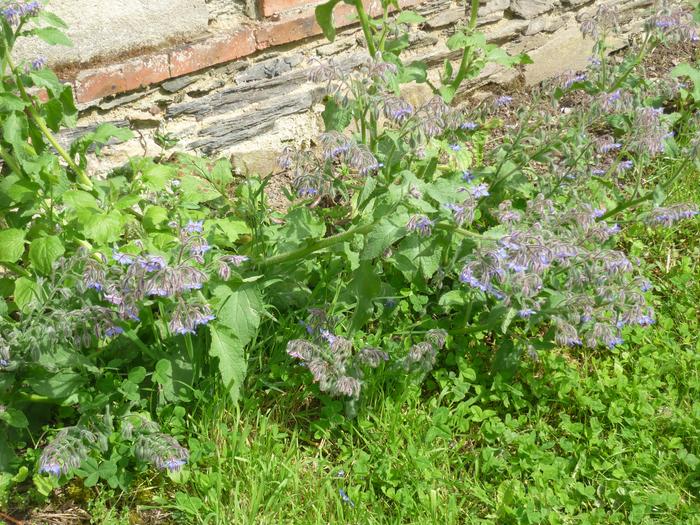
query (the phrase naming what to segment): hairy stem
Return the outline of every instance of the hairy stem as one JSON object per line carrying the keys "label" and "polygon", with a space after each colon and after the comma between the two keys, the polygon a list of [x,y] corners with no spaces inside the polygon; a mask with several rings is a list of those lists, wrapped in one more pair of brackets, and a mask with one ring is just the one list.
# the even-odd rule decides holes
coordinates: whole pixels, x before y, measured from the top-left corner
{"label": "hairy stem", "polygon": [[372,58],[374,58],[377,52],[374,40],[373,39],[369,22],[369,18],[365,10],[362,0],[356,0],[354,2],[360,21],[361,26],[366,40],[367,42],[368,50]]}

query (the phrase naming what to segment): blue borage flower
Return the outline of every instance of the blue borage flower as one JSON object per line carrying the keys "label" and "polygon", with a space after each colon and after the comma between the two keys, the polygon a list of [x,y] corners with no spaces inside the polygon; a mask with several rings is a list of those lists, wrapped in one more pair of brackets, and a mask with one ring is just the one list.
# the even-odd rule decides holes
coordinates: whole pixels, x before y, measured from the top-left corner
{"label": "blue borage flower", "polygon": [[342,488],[339,488],[339,493],[343,501],[351,507],[355,508],[355,505],[351,498],[348,495]]}
{"label": "blue borage flower", "polygon": [[37,1],[31,1],[29,2],[9,4],[3,8],[1,12],[3,17],[12,25],[16,25],[19,24],[20,20],[25,17],[32,17],[38,15],[42,8],[42,4]]}
{"label": "blue borage flower", "polygon": [[118,263],[124,265],[129,265],[133,264],[134,260],[133,257],[115,250],[113,253],[113,259]]}
{"label": "blue borage flower", "polygon": [[460,128],[464,130],[472,131],[478,128],[478,124],[476,122],[468,121],[469,122],[465,122],[460,125]]}
{"label": "blue borage flower", "polygon": [[191,219],[183,229],[183,231],[189,234],[199,233],[203,233],[203,220],[197,221],[193,221]]}
{"label": "blue borage flower", "polygon": [[571,88],[574,83],[581,82],[585,81],[587,77],[586,73],[578,74],[571,73],[563,80],[562,86],[565,90]]}
{"label": "blue borage flower", "polygon": [[93,433],[79,426],[65,427],[56,435],[49,445],[44,448],[39,460],[39,472],[58,477],[74,469],[79,468],[81,464],[87,457],[90,445],[94,444],[97,440],[97,436]]}
{"label": "blue borage flower", "polygon": [[411,104],[396,96],[389,96],[384,98],[383,103],[383,110],[385,117],[399,124],[405,121],[414,114],[414,109]]}
{"label": "blue borage flower", "polygon": [[189,451],[180,445],[176,439],[169,435],[158,432],[142,432],[137,436],[134,446],[135,455],[140,460],[152,464],[161,470],[167,470],[171,472],[179,471],[189,461]]}
{"label": "blue borage flower", "polygon": [[423,215],[413,215],[409,220],[406,226],[407,230],[413,232],[417,232],[420,236],[425,237],[429,237],[432,233],[432,229],[435,223],[434,221],[430,220],[427,216]]}
{"label": "blue borage flower", "polygon": [[682,204],[676,204],[666,207],[655,208],[648,216],[646,220],[647,223],[654,226],[670,226],[676,222],[682,220],[691,219],[697,216],[700,212],[697,205],[693,204]]}
{"label": "blue borage flower", "polygon": [[512,103],[514,97],[506,95],[502,95],[504,96],[500,96],[495,100],[495,104],[497,107],[501,107],[506,106]]}
{"label": "blue borage flower", "polygon": [[622,146],[622,144],[620,143],[605,143],[599,146],[599,151],[602,153],[608,153],[615,150],[619,150]]}
{"label": "blue borage flower", "polygon": [[477,199],[489,196],[490,195],[489,191],[489,185],[486,183],[481,183],[469,189],[472,196]]}
{"label": "blue borage flower", "polygon": [[618,165],[618,171],[625,171],[633,168],[635,163],[631,160],[623,160],[625,161],[621,161]]}

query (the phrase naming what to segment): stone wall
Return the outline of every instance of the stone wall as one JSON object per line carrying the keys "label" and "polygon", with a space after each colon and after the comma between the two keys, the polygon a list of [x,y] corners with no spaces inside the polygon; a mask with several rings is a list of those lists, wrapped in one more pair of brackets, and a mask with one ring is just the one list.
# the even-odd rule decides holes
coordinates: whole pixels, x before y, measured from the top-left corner
{"label": "stone wall", "polygon": [[[100,172],[136,154],[157,154],[160,150],[154,140],[155,133],[168,134],[178,139],[177,149],[233,157],[239,167],[268,173],[278,153],[287,143],[305,140],[320,133],[323,89],[307,81],[307,75],[315,60],[331,59],[348,70],[365,59],[361,33],[354,23],[350,6],[340,3],[335,12],[335,24],[341,29],[335,42],[329,43],[322,36],[308,0],[169,0],[170,12],[129,34],[113,51],[103,51],[109,45],[86,38],[86,25],[73,24],[72,35],[78,45],[73,55],[54,60],[64,81],[73,83],[81,111],[80,128],[61,137],[66,142],[77,134],[105,121],[137,130],[138,140],[105,148],[103,158],[94,160],[93,168]],[[654,0],[485,0],[479,10],[479,26],[490,42],[498,43],[512,53],[528,52],[535,62],[522,71],[525,82],[534,83],[562,72],[584,68],[594,42],[582,38],[578,29],[580,21],[603,3],[616,5],[620,11],[623,34],[639,32]],[[401,0],[401,4],[422,13],[428,21],[413,30],[410,58],[423,59],[436,69],[448,58],[458,58],[445,47],[446,40],[466,18],[464,3],[447,0]],[[488,84],[508,82],[520,73],[489,66],[480,78],[462,87],[461,100]],[[83,0],[54,0],[54,8],[70,21],[78,5],[100,3]],[[149,5],[148,16],[155,17],[162,0],[122,0],[122,5]],[[371,14],[379,13],[378,1],[365,3]],[[418,98],[427,94],[417,85],[409,95]],[[186,23],[178,18],[187,4],[190,15]],[[140,40],[136,50],[127,47]],[[627,42],[622,36],[617,46]]]}

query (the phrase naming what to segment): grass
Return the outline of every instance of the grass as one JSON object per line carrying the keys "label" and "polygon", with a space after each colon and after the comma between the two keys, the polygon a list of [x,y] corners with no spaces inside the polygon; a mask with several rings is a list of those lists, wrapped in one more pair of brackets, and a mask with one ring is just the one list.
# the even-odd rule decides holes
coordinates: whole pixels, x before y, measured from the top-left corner
{"label": "grass", "polygon": [[[257,344],[258,366],[252,373],[253,388],[242,408],[232,407],[223,396],[215,396],[182,421],[191,437],[192,468],[174,478],[175,488],[150,504],[171,511],[174,523],[213,524],[339,523],[392,524],[522,523],[573,524],[601,523],[680,524],[700,523],[700,325],[697,306],[700,301],[700,227],[696,221],[670,230],[648,230],[638,225],[626,233],[633,252],[653,268],[657,323],[649,329],[633,329],[626,334],[627,343],[610,351],[548,351],[525,361],[516,377],[508,381],[491,375],[486,357],[454,343],[446,358],[447,366],[431,380],[431,395],[414,387],[370,393],[355,421],[345,420],[332,402],[319,403],[306,396],[303,384],[294,392],[276,390],[274,379],[287,371],[283,337],[272,334]],[[700,203],[697,174],[692,174],[679,193]],[[108,518],[105,513],[101,523],[127,523],[128,516]],[[99,498],[92,511],[109,508]]]}

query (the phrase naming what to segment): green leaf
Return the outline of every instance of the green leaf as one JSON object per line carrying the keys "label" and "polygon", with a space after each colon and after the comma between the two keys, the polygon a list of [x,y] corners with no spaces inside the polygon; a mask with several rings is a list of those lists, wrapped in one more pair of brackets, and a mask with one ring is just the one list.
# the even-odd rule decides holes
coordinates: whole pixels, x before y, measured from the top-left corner
{"label": "green leaf", "polygon": [[29,258],[33,267],[41,273],[47,275],[51,273],[52,267],[54,262],[66,252],[61,241],[58,237],[54,236],[36,238],[31,243],[29,251]]}
{"label": "green leaf", "polygon": [[13,263],[19,260],[22,256],[24,252],[25,232],[21,230],[13,228],[0,230],[0,262],[6,262]]}
{"label": "green leaf", "polygon": [[27,139],[28,127],[26,116],[21,113],[13,112],[7,116],[3,123],[3,137],[5,141],[13,146],[18,151],[23,151],[25,143]]}
{"label": "green leaf", "polygon": [[439,92],[445,103],[449,104],[454,98],[456,94],[456,90],[455,86],[451,85],[446,85],[439,88]]}
{"label": "green leaf", "polygon": [[700,102],[700,69],[697,69],[687,63],[682,63],[675,67],[669,74],[674,77],[685,76],[691,80],[693,84],[692,96],[696,102]]}
{"label": "green leaf", "polygon": [[25,277],[20,277],[15,281],[14,300],[16,305],[22,312],[26,312],[30,310],[32,306],[40,302],[43,298],[43,290],[36,282]]}
{"label": "green leaf", "polygon": [[215,165],[210,174],[210,181],[219,187],[225,187],[233,181],[233,171],[231,163],[229,159],[224,158],[218,160]]}
{"label": "green leaf", "polygon": [[520,347],[515,348],[511,341],[505,341],[501,340],[494,357],[493,363],[492,365],[494,372],[499,373],[506,379],[511,379],[519,367],[521,360],[521,351]]}
{"label": "green leaf", "polygon": [[28,74],[36,86],[45,88],[52,94],[59,98],[64,89],[64,85],[60,81],[54,72],[51,69],[45,68],[40,70],[32,71]]}
{"label": "green leaf", "polygon": [[0,112],[23,111],[27,104],[19,97],[11,93],[4,92],[6,93],[0,93]]}
{"label": "green leaf", "polygon": [[54,27],[46,27],[33,29],[29,33],[39,38],[50,45],[61,45],[70,47],[73,46],[73,42],[60,30]]}
{"label": "green leaf", "polygon": [[426,18],[419,14],[413,11],[408,10],[400,13],[396,19],[396,23],[401,24],[420,24],[426,21]]}
{"label": "green leaf", "polygon": [[153,164],[143,172],[143,178],[146,185],[151,189],[155,191],[159,191],[164,190],[169,183],[176,177],[177,171],[173,166],[160,164]]}
{"label": "green leaf", "polygon": [[100,210],[100,208],[97,201],[93,195],[87,192],[80,190],[67,190],[61,195],[64,205],[68,208],[74,210],[83,209],[96,210]]}
{"label": "green leaf", "polygon": [[16,428],[24,428],[28,427],[28,419],[22,411],[12,408],[7,408],[0,412],[0,420],[4,421],[10,426]]}
{"label": "green leaf", "polygon": [[369,261],[362,261],[358,270],[354,272],[353,278],[349,285],[349,289],[357,300],[357,304],[352,318],[351,329],[353,331],[360,330],[370,318],[373,312],[373,302],[375,297],[379,294],[381,287],[381,282],[371,262]]}
{"label": "green leaf", "polygon": [[238,402],[241,387],[245,379],[247,371],[247,361],[244,347],[229,329],[223,326],[217,327],[213,325],[210,327],[211,339],[210,355],[214,357],[218,358],[219,370],[223,384],[229,395],[234,403]]}
{"label": "green leaf", "polygon": [[333,18],[332,14],[333,10],[340,0],[329,0],[329,1],[316,7],[315,12],[316,19],[318,24],[321,28],[325,37],[330,41],[334,41],[336,34],[335,28],[333,24]]}
{"label": "green leaf", "polygon": [[143,217],[143,226],[148,231],[157,231],[165,228],[165,227],[169,221],[169,216],[168,212],[165,208],[158,206],[148,206],[145,211]]}
{"label": "green leaf", "polygon": [[90,239],[102,244],[107,244],[115,242],[120,238],[124,221],[124,217],[118,211],[114,210],[108,213],[96,214],[91,214],[84,223],[84,233]]}
{"label": "green leaf", "polygon": [[407,231],[405,225],[408,219],[408,215],[404,213],[400,215],[387,217],[381,220],[367,236],[365,246],[361,256],[361,260],[368,260],[373,259],[382,255],[386,249],[406,235]]}
{"label": "green leaf", "polygon": [[233,290],[229,285],[222,285],[215,288],[213,294],[216,299],[217,313],[217,319],[210,327],[212,341],[209,354],[218,358],[221,378],[234,403],[238,401],[241,386],[245,377],[247,369],[247,361],[245,355],[245,346],[256,336],[260,321],[260,313],[264,310],[259,290],[255,285],[247,284]]}
{"label": "green leaf", "polygon": [[134,368],[128,373],[128,380],[136,384],[140,384],[146,378],[147,372],[145,368],[141,366]]}
{"label": "green leaf", "polygon": [[412,82],[421,83],[425,83],[427,79],[427,71],[428,67],[426,63],[422,61],[415,61],[399,69],[398,80],[400,84],[403,84]]}
{"label": "green leaf", "polygon": [[324,110],[322,115],[326,131],[342,131],[349,125],[352,120],[352,112],[351,108],[337,103],[334,97],[329,97],[326,101]]}
{"label": "green leaf", "polygon": [[37,19],[51,26],[61,29],[68,29],[68,25],[61,18],[54,14],[46,10],[41,10],[38,15]]}
{"label": "green leaf", "polygon": [[85,384],[87,380],[81,373],[70,371],[62,371],[55,374],[47,375],[43,377],[31,377],[25,381],[37,394],[53,399],[71,401],[76,398],[81,389]]}

